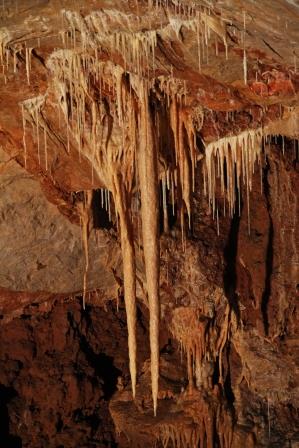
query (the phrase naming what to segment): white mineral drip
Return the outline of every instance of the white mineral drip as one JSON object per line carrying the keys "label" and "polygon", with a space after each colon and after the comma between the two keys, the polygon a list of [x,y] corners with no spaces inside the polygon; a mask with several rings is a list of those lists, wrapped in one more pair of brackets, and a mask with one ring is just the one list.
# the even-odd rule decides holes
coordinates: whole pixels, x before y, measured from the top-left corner
{"label": "white mineral drip", "polygon": [[39,164],[40,162],[40,149],[39,128],[40,112],[45,100],[45,96],[41,95],[24,101],[20,104],[21,106],[22,113],[23,135],[24,157],[25,168],[27,164],[27,156],[26,133],[26,124],[27,120],[31,124],[34,130],[34,124],[36,127],[36,133],[37,149]]}
{"label": "white mineral drip", "polygon": [[31,62],[31,53],[33,49],[25,47],[25,58],[26,72],[27,82],[29,86],[30,84],[30,80]]}
{"label": "white mineral drip", "polygon": [[47,134],[45,126],[44,128],[44,146],[45,162],[45,168],[47,172],[48,169],[48,161],[47,144]]}
{"label": "white mineral drip", "polygon": [[167,201],[167,192],[166,190],[167,186],[166,173],[162,178],[162,182],[161,180],[162,186],[162,198],[163,210],[163,214],[164,232],[167,234],[169,230],[168,220]]}
{"label": "white mineral drip", "polygon": [[37,107],[35,111],[36,119],[35,117],[36,123],[36,132],[37,148],[38,158],[39,166],[41,162],[40,155],[40,146],[39,129],[39,111]]}
{"label": "white mineral drip", "polygon": [[[240,192],[241,185],[240,181],[241,179],[246,188],[248,202],[252,184],[252,178],[254,171],[254,166],[256,162],[260,163],[261,153],[261,147],[263,131],[260,127],[259,129],[245,131],[238,135],[226,137],[208,144],[205,151],[206,155],[207,189],[209,202],[212,206],[213,213],[215,209],[215,196],[217,173],[216,175],[218,160],[220,161],[220,183],[222,196],[227,199],[228,203],[230,216],[232,216],[235,210],[236,194],[236,189]],[[226,165],[226,174],[227,184],[225,188],[225,167]],[[248,203],[248,214],[249,212],[249,201]]]}
{"label": "white mineral drip", "polygon": [[226,27],[222,20],[220,19],[216,16],[207,14],[206,12],[202,12],[201,15],[201,20],[203,21],[205,28],[205,39],[206,47],[208,44],[208,38],[211,30],[222,39],[223,43],[225,47],[226,55],[226,59],[227,57],[228,51],[227,36]]}
{"label": "white mineral drip", "polygon": [[24,156],[24,162],[25,170],[27,167],[27,154],[26,137],[26,120],[25,115],[24,106],[25,105],[21,104],[22,115],[23,133],[23,138]]}
{"label": "white mineral drip", "polygon": [[0,31],[0,63],[2,66],[4,77],[5,75],[5,67],[7,70],[7,46],[11,40],[12,38],[10,33],[8,29],[6,28],[1,28]]}
{"label": "white mineral drip", "polygon": [[200,18],[199,11],[197,14],[197,28],[196,32],[197,36],[197,42],[198,60],[198,68],[200,72],[201,70],[201,33]]}

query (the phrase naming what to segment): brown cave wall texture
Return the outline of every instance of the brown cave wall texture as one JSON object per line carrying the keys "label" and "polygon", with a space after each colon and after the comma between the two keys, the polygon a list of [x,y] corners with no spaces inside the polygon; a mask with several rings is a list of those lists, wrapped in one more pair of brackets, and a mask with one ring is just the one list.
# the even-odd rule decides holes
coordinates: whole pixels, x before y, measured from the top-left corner
{"label": "brown cave wall texture", "polygon": [[0,448],[146,447],[175,448],[299,448],[299,254],[298,205],[299,177],[299,2],[295,0],[59,0],[1,0],[0,15]]}

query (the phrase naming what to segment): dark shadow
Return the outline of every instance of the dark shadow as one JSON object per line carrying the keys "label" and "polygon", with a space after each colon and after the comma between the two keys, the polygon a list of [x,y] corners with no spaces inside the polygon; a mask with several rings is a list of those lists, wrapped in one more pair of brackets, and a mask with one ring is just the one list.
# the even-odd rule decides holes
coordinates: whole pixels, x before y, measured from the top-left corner
{"label": "dark shadow", "polygon": [[269,217],[269,222],[268,237],[266,257],[266,264],[265,283],[261,303],[261,309],[263,320],[265,335],[268,335],[269,329],[268,306],[271,295],[271,281],[273,270],[273,251],[274,229],[273,222],[271,214],[270,193],[270,188],[268,178],[268,173],[270,169],[268,158],[267,157],[266,165],[264,169],[263,178],[263,184],[266,202],[267,209]]}
{"label": "dark shadow", "polygon": [[213,385],[218,384],[219,382],[219,356],[217,356],[215,362],[215,367],[213,372],[212,379]]}
{"label": "dark shadow", "polygon": [[[68,319],[71,326],[77,334],[80,341],[80,349],[84,354],[89,365],[93,367],[97,376],[103,380],[103,385],[102,385],[104,396],[103,398],[108,401],[112,396],[115,392],[117,388],[117,378],[121,375],[121,371],[114,366],[113,362],[113,358],[103,353],[98,354],[94,352],[92,348],[89,344],[86,338],[79,330],[75,322],[74,322],[72,314],[68,312]],[[88,315],[89,309],[86,309],[84,315],[84,319],[89,319]]]}
{"label": "dark shadow", "polygon": [[178,210],[176,200],[174,204],[175,205],[172,205],[171,200],[171,193],[167,188],[166,191],[166,204],[167,220],[168,228],[165,228],[164,212],[163,205],[163,201],[162,182],[160,182],[159,187],[159,226],[160,234],[169,232],[170,231],[174,228],[177,223],[177,218]]}
{"label": "dark shadow", "polygon": [[109,400],[116,391],[117,379],[120,375],[121,371],[114,366],[113,362],[113,358],[101,352],[99,355],[94,355],[94,353],[89,353],[89,359],[93,364],[94,369],[95,367],[96,374],[104,380],[103,388],[104,394],[104,399]]}
{"label": "dark shadow", "polygon": [[235,212],[232,219],[229,233],[227,243],[224,249],[224,255],[225,267],[223,276],[224,290],[226,296],[231,308],[235,313],[239,323],[240,317],[240,312],[238,302],[238,297],[236,293],[237,278],[236,267],[236,262],[238,246],[238,239],[240,223],[242,208],[244,207],[241,200],[241,209],[240,214]]}
{"label": "dark shadow", "polygon": [[109,219],[109,214],[105,207],[105,194],[98,189],[93,191],[92,203],[93,223],[93,227],[96,229],[111,229],[113,225],[111,221]]}
{"label": "dark shadow", "polygon": [[235,398],[232,387],[231,382],[231,375],[229,357],[230,359],[230,352],[231,348],[230,346],[230,342],[228,342],[226,348],[226,353],[228,369],[224,384],[224,389],[225,395],[227,399],[232,412],[234,413],[234,408],[233,404],[235,400]]}
{"label": "dark shadow", "polygon": [[13,398],[17,396],[16,392],[13,388],[4,386],[0,384],[0,448],[22,448],[22,441],[20,437],[14,436],[10,434],[9,423],[9,419],[8,404]]}

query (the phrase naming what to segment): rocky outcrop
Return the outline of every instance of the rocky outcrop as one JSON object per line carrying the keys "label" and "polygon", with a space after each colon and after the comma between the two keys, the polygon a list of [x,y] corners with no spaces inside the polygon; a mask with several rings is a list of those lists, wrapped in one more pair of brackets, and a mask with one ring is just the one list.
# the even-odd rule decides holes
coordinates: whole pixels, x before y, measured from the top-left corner
{"label": "rocky outcrop", "polygon": [[[1,288],[12,292],[29,291],[34,294],[45,295],[52,293],[68,296],[80,292],[82,288],[85,265],[82,243],[82,233],[78,224],[72,223],[64,216],[58,212],[56,206],[47,201],[39,182],[18,165],[14,159],[10,159],[1,151],[1,188],[0,201],[1,217],[0,230],[1,234],[0,251],[0,261],[1,265],[0,280]],[[102,297],[109,297],[114,295],[117,290],[112,270],[117,268],[120,262],[116,242],[105,234],[105,230],[98,228],[90,235],[90,256],[93,261],[88,274],[89,288],[93,290],[98,288],[102,290]],[[76,216],[76,196],[68,198],[68,202],[61,199],[62,204]],[[12,310],[18,304],[14,303],[10,305]]]}

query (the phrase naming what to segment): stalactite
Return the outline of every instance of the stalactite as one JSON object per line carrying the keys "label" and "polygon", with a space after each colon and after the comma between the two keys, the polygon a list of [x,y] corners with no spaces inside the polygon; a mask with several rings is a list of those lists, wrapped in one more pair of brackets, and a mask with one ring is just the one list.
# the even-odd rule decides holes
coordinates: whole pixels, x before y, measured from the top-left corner
{"label": "stalactite", "polygon": [[45,126],[44,128],[44,150],[45,164],[45,168],[47,172],[48,169],[48,160],[47,143],[47,134]]}
{"label": "stalactite", "polygon": [[30,85],[30,67],[31,49],[26,47],[25,48],[25,62],[26,70],[27,84]]}
{"label": "stalactite", "polygon": [[[77,142],[79,153],[91,162],[93,171],[103,180],[105,186],[101,190],[101,206],[105,208],[111,221],[111,214],[110,193],[113,197],[116,213],[119,218],[119,227],[123,262],[124,292],[128,329],[128,344],[133,397],[135,397],[136,387],[136,289],[134,243],[131,221],[131,194],[134,169],[134,159],[136,132],[136,121],[132,99],[132,94],[128,92],[124,85],[123,70],[119,67],[99,62],[92,58],[88,59],[79,57],[76,53],[68,51],[55,52],[47,63],[54,75],[54,86],[58,88],[58,92],[62,92],[63,104],[66,104],[66,92],[70,91],[70,105],[72,110],[70,118],[65,107],[64,114],[67,124],[67,128]],[[82,74],[82,70],[87,70],[88,74],[92,73],[99,78],[100,86],[102,82],[102,71],[109,70],[108,87],[116,96],[116,107],[110,109],[108,117],[101,99],[97,104],[89,91],[88,84]],[[114,127],[120,126],[120,137],[117,147],[110,143],[110,135],[109,124],[112,119]],[[90,111],[90,124],[86,126],[86,117],[87,103]]]}
{"label": "stalactite", "polygon": [[25,105],[21,104],[22,116],[23,134],[23,138],[24,156],[24,162],[25,170],[27,167],[27,153],[26,136],[26,120],[25,115],[24,106]]}
{"label": "stalactite", "polygon": [[32,127],[35,128],[35,133],[37,145],[38,160],[40,164],[40,149],[39,130],[40,112],[45,100],[45,96],[39,94],[39,96],[26,100],[20,103],[22,113],[23,135],[24,159],[25,168],[27,165],[27,161],[28,155],[27,151],[26,134],[26,124],[27,122],[31,123]]}
{"label": "stalactite", "polygon": [[154,413],[156,415],[157,409],[159,366],[159,315],[160,311],[159,306],[159,235],[158,218],[159,212],[158,189],[157,156],[155,145],[155,139],[153,133],[153,125],[149,105],[148,91],[143,81],[140,81],[139,90],[140,114],[139,131],[138,166],[140,183],[141,201],[142,229],[146,277],[150,316],[150,337],[152,392],[153,397]]}
{"label": "stalactite", "polygon": [[[191,404],[186,395],[186,401],[185,412],[187,416],[194,423],[190,423],[178,421],[163,423],[159,426],[159,430],[157,437],[161,441],[163,448],[175,447],[178,448],[188,448],[201,447],[213,448],[215,445],[215,431],[217,431],[219,439],[219,448],[230,448],[232,443],[232,420],[230,414],[219,401],[215,402],[212,398],[197,393],[194,397],[194,402]],[[192,409],[189,412],[188,405]]]}
{"label": "stalactite", "polygon": [[8,29],[4,27],[0,29],[0,63],[2,66],[2,70],[5,82],[6,84],[6,74],[8,67],[8,49],[7,47],[12,38],[11,34]]}
{"label": "stalactite", "polygon": [[168,215],[167,204],[167,189],[166,174],[163,178],[162,176],[162,194],[163,214],[163,229],[165,234],[167,234],[169,231]]}
{"label": "stalactite", "polygon": [[137,374],[136,361],[136,274],[134,246],[132,231],[131,220],[129,214],[130,209],[126,193],[120,174],[117,173],[113,175],[114,195],[116,209],[118,213],[120,222],[121,246],[122,251],[124,278],[124,296],[126,309],[128,332],[128,343],[129,353],[130,371],[133,397],[135,398],[136,390],[136,378]]}
{"label": "stalactite", "polygon": [[170,123],[174,138],[175,152],[175,156],[182,193],[182,198],[184,202],[189,220],[189,229],[191,226],[191,214],[192,206],[191,199],[192,195],[191,192],[194,191],[195,166],[197,162],[196,145],[196,132],[193,120],[192,113],[186,108],[178,104],[175,95],[173,95],[169,111],[170,119]]}
{"label": "stalactite", "polygon": [[[227,199],[229,207],[229,213],[231,217],[235,211],[236,193],[236,189],[240,192],[241,184],[241,179],[246,188],[246,192],[248,200],[252,185],[252,178],[254,171],[254,167],[256,162],[260,163],[261,159],[261,145],[263,133],[263,129],[259,128],[258,129],[245,131],[237,135],[225,137],[217,141],[208,144],[205,151],[206,155],[205,159],[207,176],[207,186],[209,202],[212,206],[213,214],[215,209],[216,177],[217,160],[219,157],[220,167],[220,183],[222,196]],[[227,173],[227,186],[225,187],[224,177],[225,175],[225,165]]]}
{"label": "stalactite", "polygon": [[215,34],[219,36],[222,40],[225,47],[226,57],[227,58],[228,51],[227,36],[225,24],[222,21],[222,20],[217,17],[213,15],[210,15],[205,12],[201,12],[201,19],[203,22],[205,26],[205,37],[207,47],[208,45],[208,39],[210,31],[211,30],[213,30]]}
{"label": "stalactite", "polygon": [[175,338],[181,343],[183,351],[186,353],[187,357],[188,379],[190,384],[192,384],[195,372],[200,370],[202,361],[207,354],[207,350],[209,349],[207,342],[205,339],[206,323],[205,321],[199,322],[198,316],[199,318],[198,310],[189,308],[184,308],[180,307],[174,311],[170,328]]}
{"label": "stalactite", "polygon": [[84,191],[84,197],[79,209],[80,216],[81,220],[82,232],[82,239],[85,261],[85,266],[83,278],[83,309],[85,310],[86,299],[87,287],[87,278],[89,267],[89,256],[88,243],[91,225],[91,209],[92,195],[92,191]]}
{"label": "stalactite", "polygon": [[37,148],[38,159],[39,165],[41,164],[40,151],[40,147],[39,124],[39,111],[37,107],[35,111],[36,128],[36,132]]}
{"label": "stalactite", "polygon": [[[132,216],[131,205],[135,155],[137,148],[138,181],[135,186],[141,193],[142,234],[150,318],[150,332],[152,391],[155,415],[157,411],[159,365],[159,262],[158,193],[159,183],[157,163],[158,150],[153,129],[154,125],[149,103],[149,84],[139,79],[150,75],[148,70],[152,56],[154,69],[155,49],[157,42],[157,31],[133,32],[122,29],[109,35],[103,24],[103,13],[96,14],[82,25],[75,25],[81,34],[83,45],[74,51],[64,50],[51,57],[54,83],[67,125],[66,129],[77,143],[79,152],[91,162],[93,170],[102,181],[101,200],[111,216],[110,194],[113,198],[119,225],[124,275],[124,292],[128,325],[128,341],[133,397],[136,389],[136,292],[134,238],[132,234]],[[165,231],[167,227],[167,189],[169,190],[174,214],[176,200],[183,202],[185,210],[178,204],[182,230],[184,229],[184,210],[188,215],[190,224],[192,205],[191,197],[195,187],[195,168],[198,158],[196,143],[196,134],[202,125],[203,112],[196,114],[195,108],[187,106],[188,84],[180,80],[176,80],[171,72],[170,76],[159,77],[157,83],[165,97],[165,107],[168,111],[174,139],[175,162],[160,176]],[[222,195],[228,202],[230,215],[234,212],[236,197],[235,189],[240,190],[242,181],[249,195],[254,164],[259,160],[258,142],[263,131],[251,131],[206,145],[206,162],[204,170],[205,185],[213,213],[217,220],[217,230],[219,234],[219,204],[215,197],[218,176]],[[85,48],[94,46],[88,37],[91,31],[91,21],[95,33],[93,40],[103,39],[106,47],[121,53],[128,71],[133,70],[136,74],[124,74],[124,69],[107,62],[99,61],[97,57],[86,57]],[[188,359],[188,366],[190,385],[194,378],[194,369],[199,369],[205,357],[211,356],[206,347],[207,343],[203,323],[195,343],[188,342],[184,346]],[[203,36],[208,47],[210,37],[222,39],[227,50],[225,25],[206,10],[195,18],[202,24],[197,29],[200,40]],[[95,78],[101,90],[100,99],[92,97],[90,84]],[[139,126],[132,124],[136,118],[136,111],[139,106]],[[129,98],[137,93],[138,104],[133,104]],[[101,101],[108,91],[113,100]],[[189,12],[180,14],[189,20]],[[182,235],[183,247],[186,243],[183,231]],[[110,147],[110,138],[116,139]],[[140,138],[136,146],[136,134]],[[128,145],[131,152],[128,157]],[[227,166],[227,184],[225,179]]]}

